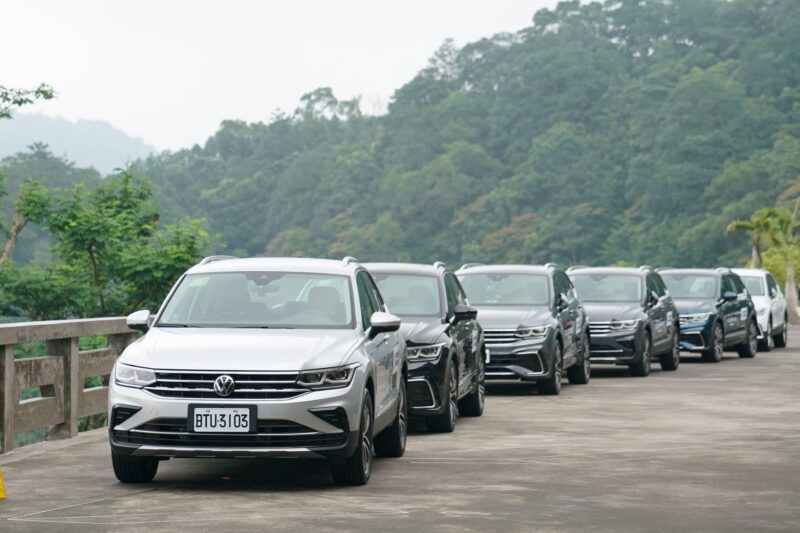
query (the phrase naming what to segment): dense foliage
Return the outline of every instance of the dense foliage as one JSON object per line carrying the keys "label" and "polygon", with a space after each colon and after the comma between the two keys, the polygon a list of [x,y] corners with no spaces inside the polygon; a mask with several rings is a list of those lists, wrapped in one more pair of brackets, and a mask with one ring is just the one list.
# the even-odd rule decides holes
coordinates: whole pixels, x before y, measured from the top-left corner
{"label": "dense foliage", "polygon": [[327,88],[307,94],[295,114],[274,116],[268,124],[227,121],[205,145],[149,158],[133,168],[153,180],[169,216],[203,214],[224,237],[228,251],[240,254],[341,256],[348,253],[365,260],[526,261],[599,264],[620,262],[683,265],[736,264],[747,257],[747,236],[725,237],[727,223],[772,203],[800,177],[800,3],[794,0],[681,0],[654,2],[610,0],[603,4],[567,2],[535,14],[533,26],[515,34],[497,35],[458,49],[446,42],[423,71],[397,91],[385,117],[361,116],[356,102],[339,102]]}

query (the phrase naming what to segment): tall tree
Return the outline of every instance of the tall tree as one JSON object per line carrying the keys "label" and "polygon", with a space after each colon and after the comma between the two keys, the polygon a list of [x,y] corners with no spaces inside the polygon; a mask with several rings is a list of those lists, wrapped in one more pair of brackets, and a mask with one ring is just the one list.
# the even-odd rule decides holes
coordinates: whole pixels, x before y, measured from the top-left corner
{"label": "tall tree", "polygon": [[743,231],[748,233],[750,237],[751,247],[751,251],[750,268],[759,268],[763,265],[762,244],[768,244],[774,232],[774,210],[770,208],[765,208],[757,211],[751,216],[750,220],[735,220],[730,223],[726,229],[726,233],[730,234],[737,231]]}

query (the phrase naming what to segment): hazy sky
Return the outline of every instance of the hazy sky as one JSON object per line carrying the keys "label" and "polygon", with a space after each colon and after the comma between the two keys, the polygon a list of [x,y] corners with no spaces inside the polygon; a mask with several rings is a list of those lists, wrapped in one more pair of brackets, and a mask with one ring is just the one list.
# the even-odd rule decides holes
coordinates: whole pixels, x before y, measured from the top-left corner
{"label": "hazy sky", "polygon": [[58,99],[26,108],[27,112],[41,112],[74,120],[80,118],[103,120],[162,149],[176,149],[205,141],[223,119],[266,120],[277,107],[292,112],[302,94],[321,86],[331,86],[338,98],[362,97],[362,109],[368,113],[384,108],[395,90],[411,78],[448,36],[461,45],[498,32],[515,31],[531,24],[532,15],[541,7],[556,5],[556,0],[345,0],[221,1],[173,0],[122,2],[78,0],[14,0],[3,2],[3,30],[0,34],[0,86],[31,87],[42,81],[52,84],[58,92]]}

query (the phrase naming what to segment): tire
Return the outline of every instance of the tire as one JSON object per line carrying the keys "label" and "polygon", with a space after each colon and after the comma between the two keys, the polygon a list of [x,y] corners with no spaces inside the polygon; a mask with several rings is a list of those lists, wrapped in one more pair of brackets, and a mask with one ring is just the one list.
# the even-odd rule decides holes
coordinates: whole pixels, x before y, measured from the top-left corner
{"label": "tire", "polygon": [[458,411],[461,416],[472,417],[479,417],[483,414],[485,403],[486,386],[485,383],[485,360],[483,349],[479,355],[480,359],[478,371],[475,378],[472,391],[458,402]]}
{"label": "tire", "polygon": [[780,348],[786,348],[788,341],[788,317],[784,317],[784,321],[781,333],[773,337],[775,347]]}
{"label": "tire", "polygon": [[450,360],[447,369],[447,383],[446,394],[447,402],[444,410],[441,414],[425,418],[426,426],[428,431],[438,433],[450,433],[454,431],[455,427],[456,419],[458,415],[457,394],[457,378],[455,361]]}
{"label": "tire", "polygon": [[739,358],[754,358],[758,350],[757,331],[757,326],[754,320],[749,322],[748,327],[748,332],[746,341],[738,349]]}
{"label": "tire", "polygon": [[766,352],[770,352],[775,346],[775,342],[773,333],[772,320],[770,319],[768,323],[767,329],[764,333],[764,338],[758,342],[758,351]]}
{"label": "tire", "polygon": [[680,339],[678,326],[676,326],[673,336],[673,341],[672,346],[669,352],[661,356],[660,363],[662,370],[667,371],[673,371],[677,370],[680,364]]}
{"label": "tire", "polygon": [[649,375],[652,358],[651,349],[652,351],[652,346],[649,333],[646,333],[644,339],[643,339],[638,361],[630,365],[629,368],[631,374],[636,377],[645,377]]}
{"label": "tire", "polygon": [[112,454],[112,463],[114,472],[118,480],[123,483],[146,483],[153,480],[157,472],[159,463],[158,459],[145,457],[135,457],[123,455]]}
{"label": "tire", "polygon": [[716,322],[713,328],[709,345],[707,349],[702,352],[702,361],[704,362],[717,363],[721,361],[724,348],[724,334],[722,326],[719,322]]}
{"label": "tire", "polygon": [[538,383],[538,389],[540,394],[549,395],[557,395],[560,393],[563,367],[563,351],[560,340],[557,340],[555,344],[554,363],[554,367],[550,377],[546,380]]}
{"label": "tire", "polygon": [[402,375],[399,393],[399,402],[397,414],[393,423],[375,438],[374,445],[376,454],[383,457],[402,457],[406,448],[407,432],[408,410],[406,383],[406,377]]}
{"label": "tire", "polygon": [[582,354],[578,359],[574,365],[567,369],[567,375],[570,384],[586,384],[589,382],[591,375],[590,350],[590,345],[588,335],[585,335],[582,350]]}
{"label": "tire", "polygon": [[362,401],[362,410],[359,431],[359,442],[352,456],[342,463],[331,463],[331,472],[334,482],[339,485],[365,485],[370,478],[373,452],[374,449],[372,435],[374,420],[372,399],[369,389],[365,389]]}

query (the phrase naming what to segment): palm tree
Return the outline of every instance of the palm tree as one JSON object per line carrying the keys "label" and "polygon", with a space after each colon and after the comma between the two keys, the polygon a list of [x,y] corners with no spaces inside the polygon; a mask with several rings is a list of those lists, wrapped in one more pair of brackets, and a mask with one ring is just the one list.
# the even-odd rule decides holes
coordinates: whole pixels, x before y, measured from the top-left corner
{"label": "palm tree", "polygon": [[726,227],[726,234],[730,234],[736,231],[745,231],[749,233],[751,242],[751,253],[750,268],[759,268],[763,265],[762,250],[762,244],[768,244],[772,234],[773,214],[770,212],[775,208],[764,208],[757,211],[751,216],[750,220],[734,220]]}
{"label": "palm tree", "polygon": [[770,237],[776,246],[782,248],[785,252],[787,264],[786,293],[787,311],[789,322],[795,324],[799,323],[797,310],[798,300],[797,289],[795,279],[795,264],[793,252],[800,241],[798,214],[800,207],[800,199],[797,199],[792,213],[784,208],[767,208],[768,216],[771,220],[772,231],[770,233]]}

